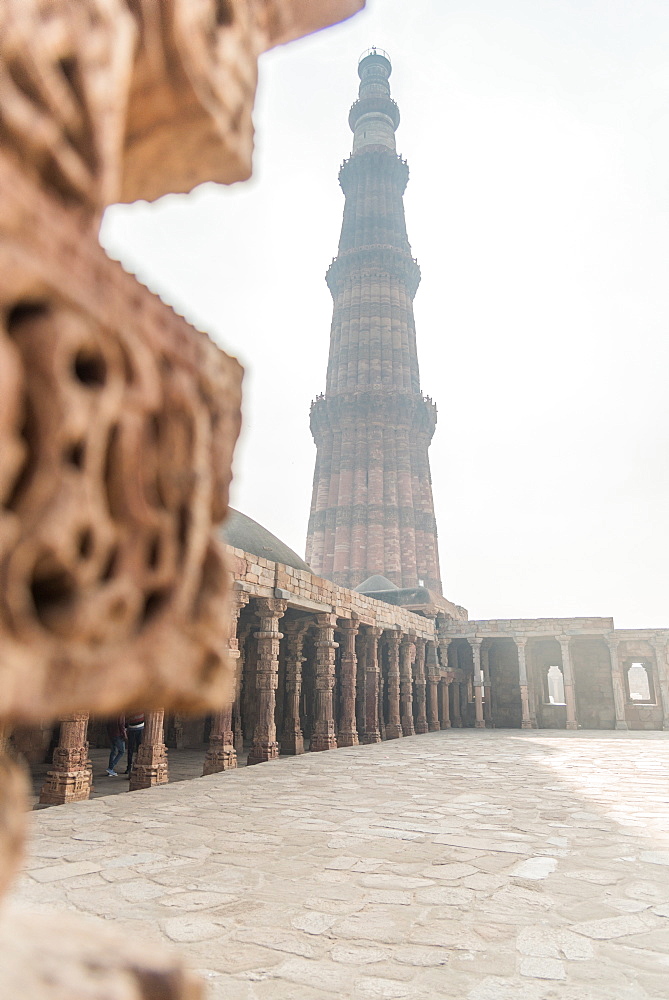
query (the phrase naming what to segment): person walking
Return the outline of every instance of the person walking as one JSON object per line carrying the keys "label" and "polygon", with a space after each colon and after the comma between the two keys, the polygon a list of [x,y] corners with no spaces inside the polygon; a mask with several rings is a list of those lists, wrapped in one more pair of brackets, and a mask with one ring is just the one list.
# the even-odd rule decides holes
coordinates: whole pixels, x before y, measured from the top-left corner
{"label": "person walking", "polygon": [[122,715],[110,720],[107,726],[107,730],[111,748],[108,766],[106,770],[107,775],[111,777],[117,776],[115,766],[124,754],[126,749],[126,743],[127,735],[125,721],[125,717]]}
{"label": "person walking", "polygon": [[134,713],[126,716],[127,743],[127,767],[124,774],[130,776],[134,756],[142,741],[145,724],[145,718],[144,713]]}

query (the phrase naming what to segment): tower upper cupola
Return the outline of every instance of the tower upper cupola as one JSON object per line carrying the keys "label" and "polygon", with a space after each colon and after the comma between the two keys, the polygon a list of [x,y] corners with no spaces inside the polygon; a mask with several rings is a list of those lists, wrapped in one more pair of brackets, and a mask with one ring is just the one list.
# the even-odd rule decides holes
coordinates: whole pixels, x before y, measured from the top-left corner
{"label": "tower upper cupola", "polygon": [[392,71],[392,66],[389,56],[382,50],[372,46],[361,56],[358,66],[358,73],[360,80],[358,100],[352,106],[349,115],[349,124],[354,134],[352,153],[356,154],[381,147],[396,152],[395,133],[401,117],[397,105],[390,95],[389,77]]}

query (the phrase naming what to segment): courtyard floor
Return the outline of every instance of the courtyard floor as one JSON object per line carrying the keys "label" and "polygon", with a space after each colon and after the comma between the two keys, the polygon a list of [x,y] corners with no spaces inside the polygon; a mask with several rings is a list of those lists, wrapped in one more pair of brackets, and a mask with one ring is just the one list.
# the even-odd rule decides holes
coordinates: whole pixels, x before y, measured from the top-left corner
{"label": "courtyard floor", "polygon": [[30,857],[13,898],[38,909],[73,909],[111,920],[132,933],[173,941],[209,982],[211,1000],[352,1000],[459,998],[466,1000],[638,1000],[669,997],[669,733],[551,732],[453,730],[369,746],[307,755],[121,796],[115,795],[34,812]]}

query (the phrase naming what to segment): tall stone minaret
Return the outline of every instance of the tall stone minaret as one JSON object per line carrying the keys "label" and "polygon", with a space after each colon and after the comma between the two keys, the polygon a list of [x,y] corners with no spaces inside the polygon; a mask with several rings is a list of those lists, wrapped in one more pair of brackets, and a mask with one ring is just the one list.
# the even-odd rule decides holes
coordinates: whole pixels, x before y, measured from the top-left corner
{"label": "tall stone minaret", "polygon": [[306,557],[315,573],[352,589],[372,575],[381,574],[401,588],[423,585],[441,594],[437,538],[428,453],[436,422],[436,406],[421,394],[412,303],[421,275],[408,243],[402,198],[408,179],[407,163],[396,154],[395,133],[401,116],[390,94],[391,61],[383,51],[371,48],[359,60],[360,94],[348,117],[354,135],[352,155],[342,166],[338,177],[346,198],[338,255],[327,272],[327,282],[334,300],[326,390],[311,406],[311,428],[317,450]]}

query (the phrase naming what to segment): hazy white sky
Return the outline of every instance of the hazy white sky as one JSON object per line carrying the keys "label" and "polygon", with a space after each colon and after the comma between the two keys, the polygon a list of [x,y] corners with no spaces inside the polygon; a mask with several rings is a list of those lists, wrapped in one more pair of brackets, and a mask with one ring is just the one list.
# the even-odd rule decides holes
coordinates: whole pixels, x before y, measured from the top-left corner
{"label": "hazy white sky", "polygon": [[153,205],[115,206],[105,216],[102,237],[108,252],[246,365],[244,431],[236,456],[232,502],[303,554],[315,453],[308,426],[309,401],[324,388],[332,302],[323,277],[337,247],[343,204],[336,174],[352,143],[346,114],[357,93],[357,58],[372,43],[389,51],[393,62],[392,91],[402,113],[397,146],[412,170],[405,200],[409,237],[424,275],[415,302],[423,390],[437,401],[439,416],[431,456],[444,592],[476,618],[613,615],[618,627],[669,627],[669,408],[667,382],[669,360],[669,4],[666,0],[412,0],[368,0],[368,10],[344,24],[263,57],[255,119],[258,136],[254,180],[228,189],[206,184],[189,196],[170,196]]}

